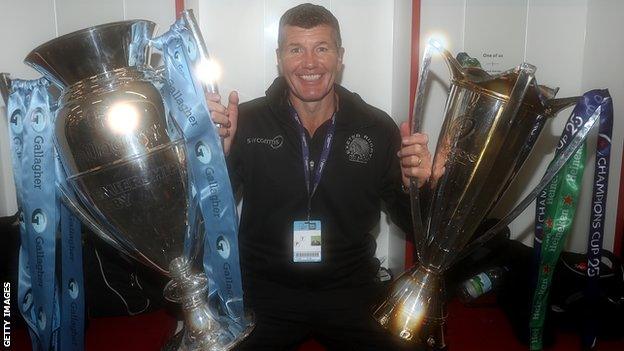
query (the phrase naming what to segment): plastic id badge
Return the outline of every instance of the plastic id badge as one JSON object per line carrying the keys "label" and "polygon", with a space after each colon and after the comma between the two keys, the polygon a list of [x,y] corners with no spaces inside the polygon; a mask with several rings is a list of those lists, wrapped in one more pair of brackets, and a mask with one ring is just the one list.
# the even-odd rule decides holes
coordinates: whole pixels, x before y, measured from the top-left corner
{"label": "plastic id badge", "polygon": [[307,221],[295,221],[293,227],[293,262],[321,262],[322,258],[321,254],[322,250],[321,222],[317,220],[311,220]]}

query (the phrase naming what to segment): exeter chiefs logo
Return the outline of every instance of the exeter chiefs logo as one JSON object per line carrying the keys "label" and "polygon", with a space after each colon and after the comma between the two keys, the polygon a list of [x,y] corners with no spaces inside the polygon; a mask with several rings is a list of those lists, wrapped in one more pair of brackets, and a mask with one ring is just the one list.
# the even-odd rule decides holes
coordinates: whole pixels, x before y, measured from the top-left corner
{"label": "exeter chiefs logo", "polygon": [[371,140],[367,135],[363,135],[358,133],[353,135],[349,137],[345,145],[345,151],[350,162],[367,163],[372,156],[373,152],[373,144]]}

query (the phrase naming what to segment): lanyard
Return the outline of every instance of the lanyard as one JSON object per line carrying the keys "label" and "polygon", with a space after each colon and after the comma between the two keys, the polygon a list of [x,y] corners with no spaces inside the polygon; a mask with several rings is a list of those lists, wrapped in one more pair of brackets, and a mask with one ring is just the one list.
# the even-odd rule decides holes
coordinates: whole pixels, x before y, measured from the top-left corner
{"label": "lanyard", "polygon": [[[307,212],[308,221],[310,219],[311,207],[311,201],[320,182],[324,168],[328,159],[329,153],[335,130],[335,125],[336,113],[334,112],[331,118],[331,123],[326,135],[319,161],[315,165],[311,159],[310,161],[310,154],[309,147],[303,125],[298,114],[292,105],[289,105],[291,114],[297,123],[301,141],[304,173],[307,191],[308,195]],[[315,172],[311,184],[310,177],[311,170]]]}

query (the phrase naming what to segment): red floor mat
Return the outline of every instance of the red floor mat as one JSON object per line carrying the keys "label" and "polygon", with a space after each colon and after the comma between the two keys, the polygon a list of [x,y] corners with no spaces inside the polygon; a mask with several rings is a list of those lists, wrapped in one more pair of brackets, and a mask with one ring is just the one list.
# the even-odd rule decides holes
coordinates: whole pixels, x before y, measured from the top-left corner
{"label": "red floor mat", "polygon": [[[99,351],[122,350],[145,351],[159,350],[168,338],[176,323],[174,318],[162,310],[151,313],[132,317],[117,317],[92,319],[89,323],[86,339],[86,351]],[[454,300],[449,306],[449,313],[447,335],[450,350],[473,351],[503,350],[508,351],[525,351],[529,348],[521,344],[515,339],[510,326],[501,310],[494,307],[482,307],[474,308],[466,307]],[[580,350],[578,336],[571,334],[558,333],[556,339],[555,346],[544,351],[571,351]],[[26,330],[22,329],[13,330],[12,339],[12,350],[31,350]],[[624,339],[617,342],[600,341],[598,351],[624,351]],[[325,350],[320,344],[313,340],[309,340],[300,347],[299,351],[310,351]]]}

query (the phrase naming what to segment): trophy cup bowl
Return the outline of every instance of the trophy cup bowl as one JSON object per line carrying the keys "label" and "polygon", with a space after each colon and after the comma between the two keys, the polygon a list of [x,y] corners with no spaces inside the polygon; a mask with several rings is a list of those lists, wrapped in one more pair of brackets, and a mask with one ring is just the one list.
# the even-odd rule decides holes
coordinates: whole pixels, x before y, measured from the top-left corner
{"label": "trophy cup bowl", "polygon": [[67,177],[67,183],[79,201],[82,214],[86,212],[106,241],[113,239],[115,246],[172,279],[165,289],[165,295],[168,299],[182,304],[186,322],[181,348],[187,350],[229,350],[243,338],[235,338],[212,318],[206,300],[207,279],[204,274],[192,274],[191,265],[203,241],[197,223],[190,223],[189,210],[190,206],[185,144],[181,133],[175,124],[168,121],[162,95],[153,83],[157,76],[149,64],[150,51],[149,42],[155,31],[155,23],[143,20],[132,20],[101,25],[71,33],[52,40],[36,48],[24,60],[62,90],[55,122],[56,146]]}
{"label": "trophy cup bowl", "polygon": [[[556,90],[537,85],[534,78],[535,67],[525,63],[515,69],[493,76],[477,67],[465,68],[447,51],[433,42],[434,47],[441,53],[451,71],[451,85],[445,108],[445,116],[434,156],[432,177],[426,185],[430,187],[424,202],[429,205],[426,211],[420,212],[417,186],[412,182],[411,191],[415,241],[419,263],[401,276],[393,285],[388,298],[375,307],[374,318],[387,330],[405,340],[415,340],[432,349],[441,349],[445,347],[443,326],[446,316],[445,306],[444,272],[459,256],[484,218],[495,206],[528,157],[546,120],[562,109],[577,102],[578,98],[554,99]],[[414,114],[421,113],[423,89],[420,85]],[[425,84],[428,63],[425,59],[419,84]],[[413,125],[411,130],[415,133],[419,129]],[[422,212],[424,221],[419,220]]]}

